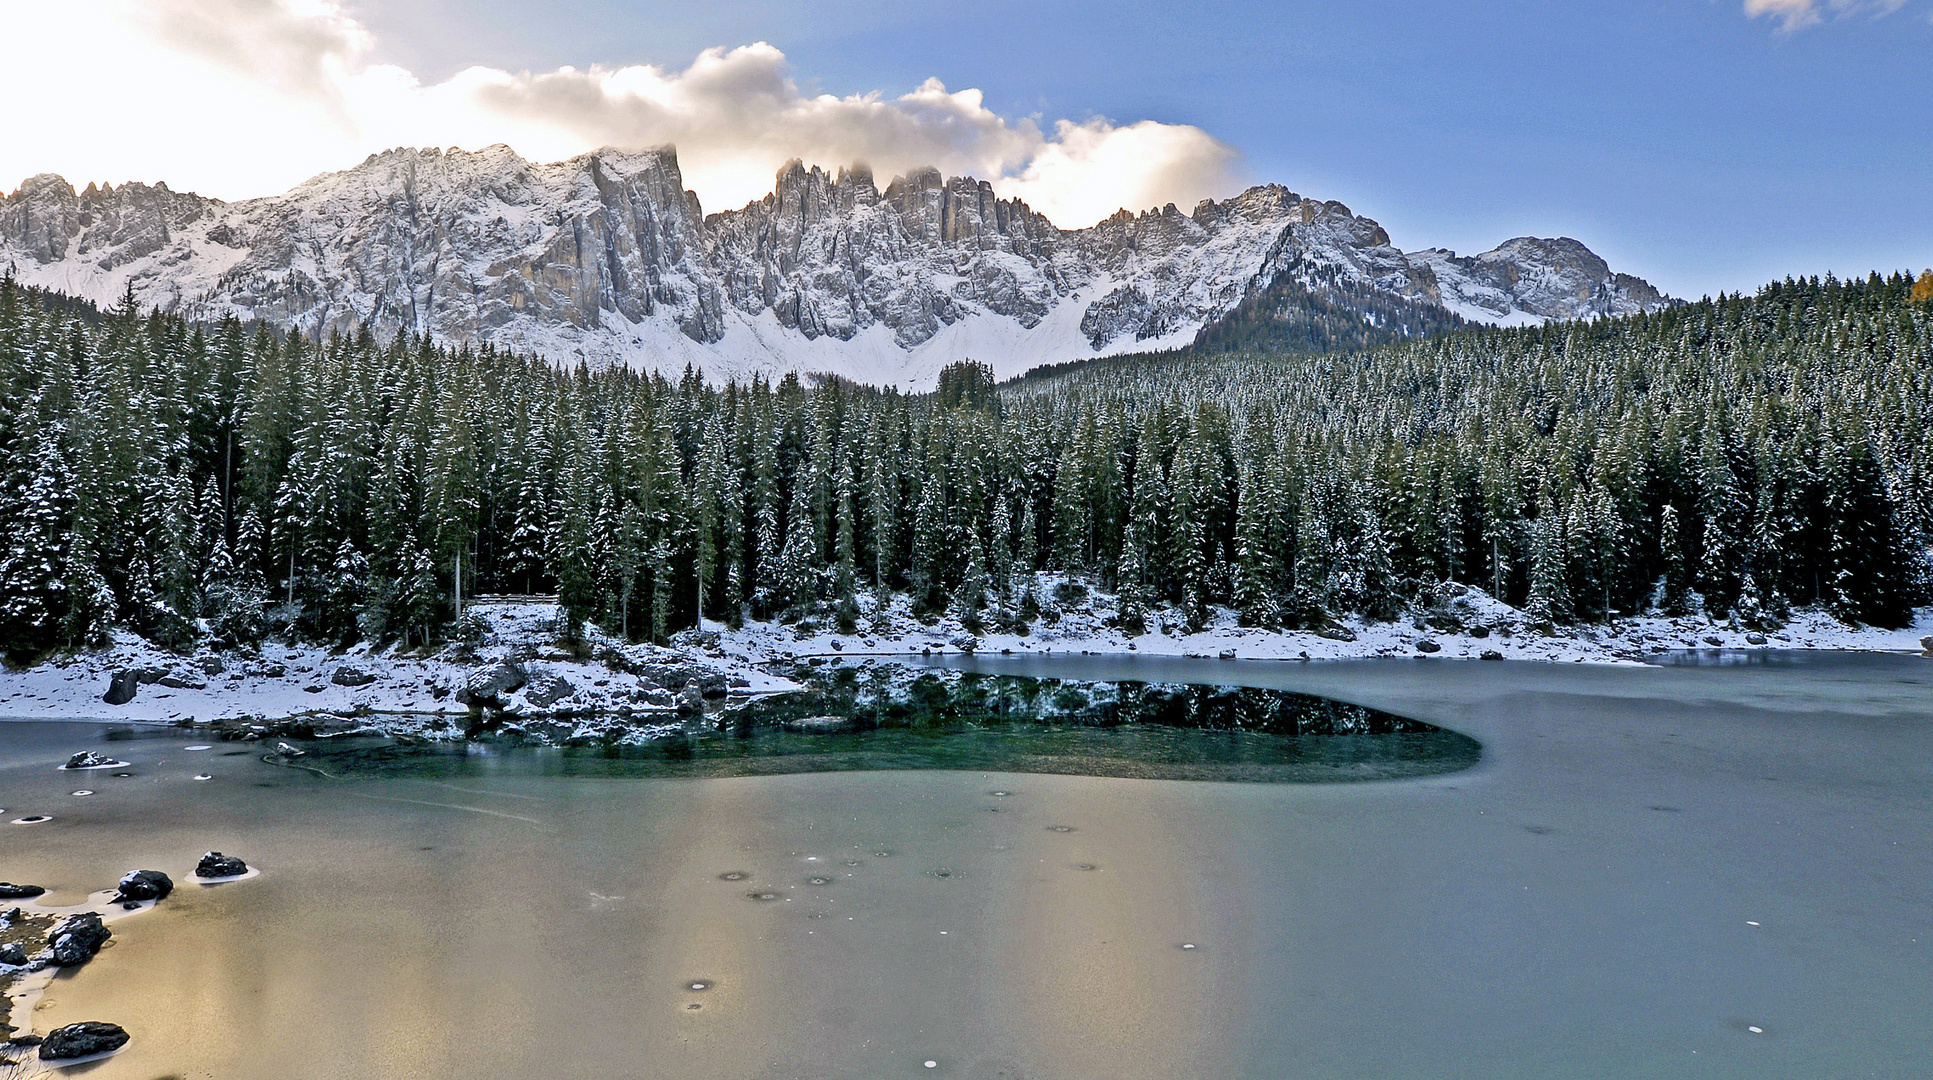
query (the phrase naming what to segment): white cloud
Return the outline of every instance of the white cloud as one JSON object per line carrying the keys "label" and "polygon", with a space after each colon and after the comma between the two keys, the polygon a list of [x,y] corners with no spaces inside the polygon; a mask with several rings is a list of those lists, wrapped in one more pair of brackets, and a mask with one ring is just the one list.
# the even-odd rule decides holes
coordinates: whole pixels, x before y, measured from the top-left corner
{"label": "white cloud", "polygon": [[769,191],[775,170],[793,156],[831,167],[865,161],[883,178],[921,165],[990,179],[1002,194],[1023,198],[1064,227],[1084,226],[1122,207],[1136,210],[1231,193],[1237,186],[1238,152],[1195,127],[1154,122],[1060,121],[1045,132],[1033,119],[1005,117],[987,108],[978,89],[951,91],[934,79],[903,95],[808,95],[799,90],[782,51],[768,44],[707,50],[681,71],[652,65],[526,72],[473,67],[428,85],[404,68],[372,61],[377,42],[334,0],[0,0],[0,22],[41,47],[16,50],[0,73],[0,90],[17,102],[42,100],[0,144],[0,178],[57,170],[75,181],[157,179],[229,198],[272,193],[387,147],[510,144],[527,157],[551,161],[604,146],[677,144],[688,184],[711,210],[740,205]]}
{"label": "white cloud", "polygon": [[1770,16],[1780,20],[1782,30],[1789,32],[1819,24],[1827,13],[1837,17],[1870,11],[1875,17],[1890,14],[1904,6],[1906,0],[1744,0],[1744,9],[1748,17]]}

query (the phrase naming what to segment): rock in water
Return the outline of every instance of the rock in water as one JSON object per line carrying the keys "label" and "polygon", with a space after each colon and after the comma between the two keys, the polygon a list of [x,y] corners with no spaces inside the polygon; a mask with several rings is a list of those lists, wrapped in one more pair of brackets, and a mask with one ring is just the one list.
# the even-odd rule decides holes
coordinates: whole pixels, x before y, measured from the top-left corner
{"label": "rock in water", "polygon": [[828,733],[849,731],[854,729],[856,725],[850,718],[842,716],[827,715],[802,718],[783,721],[781,725],[784,730],[803,733]]}
{"label": "rock in water", "polygon": [[140,673],[132,669],[126,669],[117,673],[112,677],[110,685],[103,697],[104,702],[111,705],[123,705],[133,700],[140,684]]}
{"label": "rock in water", "polygon": [[210,851],[203,856],[196,866],[195,872],[197,876],[205,879],[241,876],[249,870],[243,859],[225,855],[216,851]]}
{"label": "rock in water", "polygon": [[1921,637],[1920,642],[1923,649],[1922,656],[1933,658],[1933,635]]}
{"label": "rock in water", "polygon": [[49,934],[48,943],[52,950],[52,959],[55,966],[70,967],[84,963],[95,955],[112,934],[97,913],[88,912],[70,916],[55,926]]}
{"label": "rock in water", "polygon": [[117,900],[123,902],[140,902],[164,899],[173,889],[172,880],[165,873],[154,870],[138,870],[129,873],[120,880]]}
{"label": "rock in water", "polygon": [[63,768],[72,770],[116,766],[124,764],[117,759],[91,751],[74,753]]}
{"label": "rock in water", "polygon": [[0,899],[23,899],[36,897],[44,894],[45,888],[34,885],[23,885],[6,882],[0,882]]}
{"label": "rock in water", "polygon": [[275,754],[287,758],[297,758],[306,755],[306,751],[296,747],[286,742],[277,742],[275,749]]}
{"label": "rock in water", "polygon": [[50,1032],[41,1043],[38,1053],[42,1060],[65,1060],[85,1057],[117,1050],[126,1045],[130,1038],[123,1028],[112,1023],[90,1021],[66,1025]]}

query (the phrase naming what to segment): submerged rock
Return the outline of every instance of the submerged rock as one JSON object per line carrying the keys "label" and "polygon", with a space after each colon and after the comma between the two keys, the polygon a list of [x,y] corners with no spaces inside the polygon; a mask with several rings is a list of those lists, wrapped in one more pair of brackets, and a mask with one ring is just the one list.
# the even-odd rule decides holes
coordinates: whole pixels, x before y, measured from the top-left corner
{"label": "submerged rock", "polygon": [[827,733],[854,730],[855,722],[848,717],[831,715],[782,720],[782,728],[787,731],[806,733]]}
{"label": "submerged rock", "polygon": [[39,1047],[38,1056],[44,1060],[58,1060],[75,1059],[117,1050],[129,1043],[130,1037],[122,1027],[112,1023],[89,1021],[65,1025],[55,1029],[46,1036]]}
{"label": "submerged rock", "polygon": [[103,702],[112,705],[121,705],[129,703],[135,698],[140,682],[140,673],[133,669],[125,669],[112,676],[109,687],[103,696]]}
{"label": "submerged rock", "polygon": [[136,870],[125,875],[120,881],[116,899],[121,902],[141,902],[164,899],[173,889],[173,882],[167,874],[154,870]]}
{"label": "submerged rock", "polygon": [[54,965],[62,967],[77,966],[92,958],[111,936],[111,931],[104,925],[100,915],[92,912],[71,915],[54,927],[47,937]]}
{"label": "submerged rock", "polygon": [[24,899],[36,897],[44,894],[46,890],[42,887],[35,885],[16,884],[8,882],[0,882],[0,899]]}
{"label": "submerged rock", "polygon": [[204,879],[240,876],[248,871],[247,865],[242,859],[225,855],[217,851],[210,851],[205,854],[196,865],[195,874]]}

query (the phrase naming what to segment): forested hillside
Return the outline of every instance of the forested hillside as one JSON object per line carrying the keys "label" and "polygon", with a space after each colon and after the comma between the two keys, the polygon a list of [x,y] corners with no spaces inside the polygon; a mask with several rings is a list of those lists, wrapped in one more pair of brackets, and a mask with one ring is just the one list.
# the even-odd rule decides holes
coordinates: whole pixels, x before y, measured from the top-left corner
{"label": "forested hillside", "polygon": [[351,337],[320,343],[124,310],[111,313],[0,283],[0,646],[16,659],[99,642],[114,624],[185,646],[202,618],[218,639],[241,643],[274,631],[322,641],[428,642],[452,634],[454,576],[460,565],[466,591],[557,592],[573,615],[635,638],[661,638],[706,616],[859,618],[862,590],[910,591],[925,610],[1003,625],[1030,607],[1026,568],[1071,570],[1123,595],[1124,622],[1163,602],[1202,620],[1213,603],[1234,606],[1252,624],[1322,627],[1341,614],[1393,618],[1422,585],[1447,578],[1476,584],[1553,622],[1590,621],[1655,605],[1764,624],[1787,605],[1821,603],[1846,620],[1899,625],[1926,594],[1933,525],[1933,312],[1902,276],[1854,282],[1803,281],[1619,320],[1473,332],[1329,356],[1184,355],[1092,364],[999,387],[978,364],[950,368],[935,395],[911,396],[838,382],[708,386],[694,373],[675,383],[622,370],[560,370],[535,357]]}

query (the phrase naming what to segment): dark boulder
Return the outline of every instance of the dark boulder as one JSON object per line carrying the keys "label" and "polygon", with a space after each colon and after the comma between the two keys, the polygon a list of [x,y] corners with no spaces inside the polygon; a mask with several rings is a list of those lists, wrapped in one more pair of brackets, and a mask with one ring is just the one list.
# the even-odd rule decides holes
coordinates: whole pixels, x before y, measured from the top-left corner
{"label": "dark boulder", "polygon": [[1418,652],[1429,654],[1438,652],[1441,648],[1440,643],[1428,638],[1424,638],[1415,642],[1414,646]]}
{"label": "dark boulder", "polygon": [[570,681],[561,676],[546,673],[535,676],[530,682],[525,691],[525,699],[532,707],[544,709],[575,696],[576,688]]}
{"label": "dark boulder", "polygon": [[505,660],[476,668],[469,672],[463,685],[456,691],[456,700],[463,705],[476,707],[502,707],[503,696],[524,686],[527,680],[525,669],[515,661]]}
{"label": "dark boulder", "polygon": [[0,965],[19,966],[26,966],[29,962],[29,956],[24,947],[18,943],[8,943],[0,946]]}
{"label": "dark boulder", "polygon": [[348,687],[357,687],[367,685],[375,682],[377,677],[374,673],[349,665],[341,665],[331,674],[331,682],[336,685]]}
{"label": "dark boulder", "polygon": [[106,755],[90,751],[74,753],[62,768],[72,770],[96,768],[122,765],[126,763]]}
{"label": "dark boulder", "polygon": [[36,897],[44,894],[46,890],[42,887],[34,885],[25,885],[6,882],[0,882],[0,899],[24,899]]}
{"label": "dark boulder", "polygon": [[140,682],[140,673],[133,669],[125,669],[112,676],[109,687],[103,696],[103,702],[112,705],[120,705],[127,704],[135,698]]}
{"label": "dark boulder", "polygon": [[140,902],[163,899],[173,890],[173,882],[165,873],[154,870],[137,870],[127,874],[120,881],[116,900],[122,902]]}
{"label": "dark boulder", "polygon": [[99,914],[87,912],[70,916],[55,926],[49,934],[48,943],[52,950],[52,959],[55,966],[68,967],[79,965],[92,958],[111,936],[111,932],[103,923]]}
{"label": "dark boulder", "polygon": [[122,1027],[111,1023],[89,1021],[66,1025],[55,1029],[46,1036],[39,1047],[38,1056],[44,1060],[64,1060],[80,1058],[115,1051],[126,1045],[130,1037]]}
{"label": "dark boulder", "polygon": [[203,856],[196,866],[195,873],[200,878],[219,878],[239,876],[248,872],[248,867],[242,859],[230,856],[211,850]]}
{"label": "dark boulder", "polygon": [[1484,649],[1481,654],[1480,659],[1487,661],[1500,661],[1504,659],[1503,655],[1500,651],[1492,649]]}

